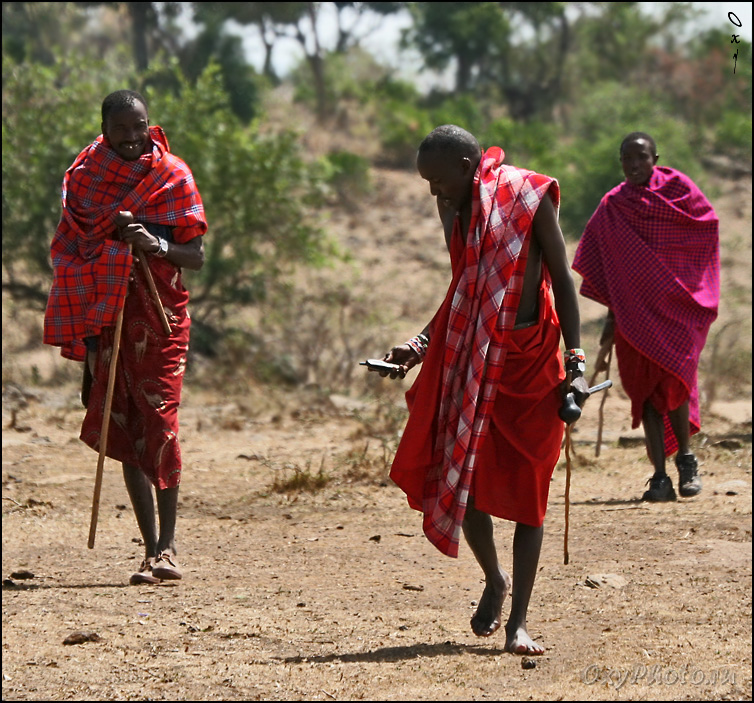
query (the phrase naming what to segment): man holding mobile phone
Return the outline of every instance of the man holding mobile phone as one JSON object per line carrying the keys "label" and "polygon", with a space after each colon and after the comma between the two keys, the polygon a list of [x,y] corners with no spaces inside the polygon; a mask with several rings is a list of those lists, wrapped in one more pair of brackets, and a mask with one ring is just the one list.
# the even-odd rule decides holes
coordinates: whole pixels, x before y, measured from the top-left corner
{"label": "man holding mobile phone", "polygon": [[[399,370],[379,371],[382,376],[403,377],[408,370],[423,361],[420,372],[406,396],[410,414],[391,469],[391,477],[407,495],[410,507],[422,511],[425,536],[444,554],[457,556],[461,530],[484,573],[486,585],[470,625],[477,636],[491,636],[501,625],[503,600],[512,593],[511,611],[506,626],[506,650],[518,654],[541,655],[545,650],[528,635],[526,618],[538,564],[551,475],[559,457],[564,425],[557,415],[565,392],[573,392],[580,405],[586,400],[585,359],[581,349],[578,299],[558,221],[559,189],[556,179],[503,164],[504,152],[498,146],[483,151],[474,136],[456,125],[444,125],[433,130],[418,147],[417,168],[435,198],[454,272],[447,296],[432,320],[419,335],[389,351],[382,360],[400,365]],[[494,541],[491,515],[516,522],[513,544],[513,580],[500,566]],[[561,333],[567,350],[561,361]],[[566,369],[572,381],[566,388]]]}

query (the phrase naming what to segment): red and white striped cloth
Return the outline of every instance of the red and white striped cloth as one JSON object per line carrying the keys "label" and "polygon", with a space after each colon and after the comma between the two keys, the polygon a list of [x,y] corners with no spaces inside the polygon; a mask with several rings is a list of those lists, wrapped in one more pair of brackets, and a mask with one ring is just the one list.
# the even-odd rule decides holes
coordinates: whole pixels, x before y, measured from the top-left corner
{"label": "red and white striped cloth", "polygon": [[503,164],[504,152],[500,147],[492,147],[483,154],[474,181],[472,216],[466,241],[464,269],[454,290],[446,338],[442,341],[431,334],[432,344],[445,344],[437,432],[437,449],[443,458],[427,476],[422,509],[424,514],[423,529],[428,539],[442,552],[453,557],[457,556],[464,514],[481,441],[487,431],[494,399],[505,361],[507,337],[514,325],[522,288],[533,218],[542,199],[549,191],[557,211],[559,204],[559,186],[553,178]]}

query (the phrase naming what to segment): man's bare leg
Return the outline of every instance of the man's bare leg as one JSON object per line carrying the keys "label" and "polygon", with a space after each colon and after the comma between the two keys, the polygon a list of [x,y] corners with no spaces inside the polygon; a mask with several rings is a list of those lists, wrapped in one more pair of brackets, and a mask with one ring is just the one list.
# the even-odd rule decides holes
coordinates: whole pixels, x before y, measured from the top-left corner
{"label": "man's bare leg", "polygon": [[145,558],[155,557],[158,552],[158,537],[152,489],[152,484],[142,471],[137,467],[123,462],[123,474],[127,490],[130,498],[145,547]]}
{"label": "man's bare leg", "polygon": [[654,473],[648,482],[649,487],[642,496],[642,500],[653,502],[675,501],[676,497],[672,482],[666,472],[665,441],[665,427],[663,417],[650,402],[646,401],[643,407],[642,423],[644,428],[647,451],[650,460],[654,467]]}
{"label": "man's bare leg", "polygon": [[166,551],[173,555],[177,555],[175,540],[175,534],[177,515],[177,507],[179,486],[166,489],[160,489],[156,490],[158,511],[160,524],[159,529],[159,539],[157,543],[157,549],[158,553]]}
{"label": "man's bare leg", "polygon": [[543,526],[537,527],[516,523],[513,544],[513,588],[510,615],[505,627],[506,633],[505,650],[517,654],[539,655],[544,653],[544,648],[532,640],[527,631],[527,615],[529,603],[536,576],[543,537]]}
{"label": "man's bare leg", "polygon": [[690,450],[689,443],[690,437],[689,414],[689,401],[687,400],[678,408],[668,413],[673,432],[679,445],[675,461],[679,476],[678,486],[681,496],[688,497],[698,495],[702,489],[701,479],[698,472],[698,463],[694,454]]}
{"label": "man's bare leg", "polygon": [[645,434],[645,440],[647,448],[647,452],[656,474],[666,474],[665,461],[665,456],[664,423],[663,418],[650,402],[646,401],[643,407],[643,411],[642,422]]}
{"label": "man's bare leg", "polygon": [[688,400],[675,410],[669,412],[668,414],[672,429],[679,446],[677,453],[681,455],[689,453],[690,428],[689,421],[689,402]]}
{"label": "man's bare leg", "polygon": [[488,514],[477,511],[470,500],[465,513],[463,524],[464,536],[485,576],[485,587],[476,611],[471,620],[472,631],[478,636],[489,636],[498,630],[501,624],[501,616],[503,603],[511,588],[511,577],[500,567],[494,542],[492,519]]}

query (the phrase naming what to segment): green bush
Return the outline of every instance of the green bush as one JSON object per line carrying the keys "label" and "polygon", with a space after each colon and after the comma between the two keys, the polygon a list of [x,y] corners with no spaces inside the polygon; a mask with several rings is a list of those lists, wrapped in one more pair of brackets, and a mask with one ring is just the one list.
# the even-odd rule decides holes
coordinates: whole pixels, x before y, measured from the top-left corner
{"label": "green bush", "polygon": [[[51,279],[49,246],[61,214],[61,186],[64,174],[79,152],[100,133],[100,105],[106,94],[127,84],[127,73],[119,68],[119,61],[108,62],[78,57],[74,61],[60,60],[52,66],[35,63],[17,63],[3,54],[2,181],[2,218],[3,236],[2,261],[6,273],[13,281],[19,272]],[[46,285],[39,288],[46,297]]]}
{"label": "green bush", "polygon": [[627,134],[634,131],[646,132],[655,139],[660,157],[657,164],[670,166],[682,171],[698,182],[703,176],[695,147],[697,135],[691,126],[671,116],[658,101],[637,89],[613,83],[602,83],[586,95],[572,117],[573,128],[570,139],[557,141],[549,157],[544,149],[539,151],[535,162],[540,170],[559,179],[562,199],[560,217],[565,237],[578,239],[604,194],[624,180],[619,157],[620,144]]}
{"label": "green bush", "polygon": [[732,110],[724,113],[722,117],[716,126],[714,139],[715,149],[719,152],[733,158],[744,160],[751,162],[752,156],[752,119],[751,114],[744,114],[737,110]]}
{"label": "green bush", "polygon": [[357,205],[361,197],[367,195],[372,192],[372,186],[369,162],[366,158],[345,150],[336,150],[326,155],[323,160],[324,179],[338,194],[342,202],[349,206]]}
{"label": "green bush", "polygon": [[105,94],[127,86],[142,91],[149,104],[151,122],[164,127],[173,152],[189,164],[202,196],[209,226],[205,247],[205,266],[199,273],[191,273],[195,315],[213,316],[213,324],[221,323],[227,305],[252,303],[263,297],[268,284],[298,264],[316,265],[326,261],[335,249],[315,222],[315,212],[323,201],[324,175],[318,163],[305,160],[298,134],[288,131],[266,136],[260,132],[258,121],[244,127],[232,109],[218,67],[212,63],[193,84],[184,77],[176,62],[155,67],[138,79],[101,62],[80,56],[49,68],[34,64],[17,64],[3,58],[3,265],[11,279],[16,266],[42,274],[36,295],[45,298],[50,278],[49,245],[60,216],[60,191],[63,175],[75,156],[100,133],[100,106]]}

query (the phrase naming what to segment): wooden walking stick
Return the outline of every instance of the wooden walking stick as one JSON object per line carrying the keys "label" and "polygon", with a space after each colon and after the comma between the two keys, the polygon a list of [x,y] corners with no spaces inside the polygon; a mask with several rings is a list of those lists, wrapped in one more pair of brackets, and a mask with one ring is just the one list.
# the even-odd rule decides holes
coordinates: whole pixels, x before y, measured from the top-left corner
{"label": "wooden walking stick", "polygon": [[568,566],[569,560],[568,543],[569,527],[570,493],[571,471],[572,470],[570,453],[571,443],[571,428],[570,424],[566,424],[565,433],[566,472],[565,501],[565,516],[564,539],[564,564]]}
{"label": "wooden walking stick", "polygon": [[[565,443],[566,465],[565,506],[564,547],[564,562],[565,566],[569,563],[568,544],[570,502],[570,492],[571,470],[572,470],[570,453],[571,445],[571,424],[577,420],[580,415],[580,409],[577,418],[574,410],[572,415],[563,417],[565,408],[568,406],[564,403],[560,413],[561,417],[565,422]],[[566,377],[566,388],[570,388],[572,380],[572,372],[567,370]],[[568,400],[568,395],[565,399]]]}
{"label": "wooden walking stick", "polygon": [[[565,519],[564,542],[564,564],[569,564],[568,543],[570,500],[570,489],[572,465],[571,460],[571,451],[572,447],[571,436],[571,427],[581,416],[581,407],[577,404],[573,393],[567,393],[558,412],[560,419],[565,422],[566,485],[565,490]],[[609,389],[612,385],[612,381],[608,379],[600,384],[590,387],[585,395],[587,399],[594,393]],[[572,371],[566,371],[566,388],[570,387],[572,380]]]}
{"label": "wooden walking stick", "polygon": [[163,306],[155,285],[151,270],[141,250],[137,249],[136,252],[156,306],[158,315],[160,318],[163,329],[168,336],[172,331]]}
{"label": "wooden walking stick", "polygon": [[106,455],[107,443],[117,363],[120,345],[125,304],[125,297],[123,305],[117,316],[113,339],[112,355],[110,360],[108,380],[99,444],[99,455],[96,474],[88,544],[89,550],[94,547],[98,516],[104,464]]}
{"label": "wooden walking stick", "polygon": [[[138,258],[157,310],[163,329],[168,336],[172,331],[156,287],[151,270],[145,257],[142,251],[137,247],[135,250],[135,254]],[[117,227],[124,227],[134,222],[134,217],[130,211],[120,211],[116,216],[115,220]]]}
{"label": "wooden walking stick", "polygon": [[[599,411],[598,430],[597,441],[595,449],[595,457],[599,457],[601,449],[604,419],[604,408],[608,394],[607,389],[600,403]],[[606,377],[610,378],[610,368],[613,348],[611,344],[607,357],[606,366],[607,364],[606,373]]]}

